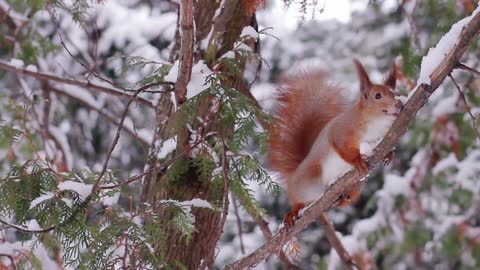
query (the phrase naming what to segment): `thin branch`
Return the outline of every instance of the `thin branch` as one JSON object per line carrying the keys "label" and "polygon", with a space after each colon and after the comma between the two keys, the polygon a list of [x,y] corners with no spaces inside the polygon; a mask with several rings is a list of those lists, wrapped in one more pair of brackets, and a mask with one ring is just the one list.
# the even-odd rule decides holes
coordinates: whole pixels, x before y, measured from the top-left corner
{"label": "thin branch", "polygon": [[[88,81],[83,81],[72,79],[64,78],[57,76],[49,74],[36,71],[28,70],[24,68],[19,68],[15,66],[11,65],[4,61],[0,59],[0,69],[9,71],[24,75],[30,76],[40,80],[54,81],[56,82],[82,87],[90,90],[94,90],[109,94],[123,98],[132,100],[133,95],[122,92],[122,90],[113,88],[105,87],[100,85],[94,84]],[[153,103],[141,97],[135,96],[135,99],[140,103],[148,107],[153,108]]]}
{"label": "thin branch", "polygon": [[[105,160],[101,171],[94,184],[92,188],[92,194],[95,194],[98,190],[99,185],[101,180],[105,174],[107,170],[108,164],[114,150],[119,140],[121,131],[125,120],[127,115],[128,115],[129,109],[130,106],[140,93],[150,87],[150,85],[145,85],[137,90],[132,96],[128,102],[121,117],[119,125],[117,129],[115,137],[110,147],[109,151]],[[91,197],[90,195],[89,198]]]}
{"label": "thin branch", "polygon": [[5,221],[0,219],[0,223],[6,226],[7,227],[12,228],[25,233],[45,233],[50,231],[57,227],[56,226],[52,226],[48,228],[39,230],[31,230],[23,227],[19,225],[9,223]]}
{"label": "thin branch", "polygon": [[354,266],[355,268],[360,269],[353,261],[351,257],[336,234],[336,231],[333,225],[330,221],[326,213],[322,213],[318,219],[318,220],[325,232],[327,238],[331,245],[335,250],[339,256],[342,260],[347,270],[354,270]]}
{"label": "thin branch", "polygon": [[454,67],[462,70],[464,70],[469,71],[475,74],[475,75],[480,76],[480,72],[479,71],[460,62]]}
{"label": "thin branch", "polygon": [[236,218],[237,225],[239,238],[240,242],[240,247],[242,254],[245,254],[245,249],[243,241],[243,237],[242,222],[239,213],[238,209],[238,205],[236,201],[236,197],[235,199],[232,193],[232,202],[234,207],[234,211]]}
{"label": "thin branch", "polygon": [[477,136],[478,141],[480,142],[480,134],[476,121],[477,120],[475,116],[473,114],[471,110],[471,108],[468,104],[465,96],[464,93],[459,86],[456,81],[451,74],[447,75],[449,76],[459,93],[460,96],[466,108],[466,109],[470,116],[473,127],[472,127],[474,130]]}
{"label": "thin branch", "polygon": [[[70,94],[69,92],[56,87],[50,86],[50,90],[51,90],[57,94],[62,95],[75,100],[87,108],[96,112],[103,117],[116,126],[120,126],[120,122],[116,118],[116,117],[104,111],[104,109],[100,108],[99,108],[93,104],[91,104],[83,99],[82,99]],[[149,145],[150,143],[151,142],[147,141],[141,137],[132,129],[122,124],[122,128],[137,140],[145,146]]]}
{"label": "thin branch", "polygon": [[179,104],[183,104],[186,100],[187,86],[190,80],[191,76],[193,57],[194,39],[193,16],[193,0],[181,0],[180,7],[180,34],[181,38],[180,41],[181,47],[177,83],[176,81],[175,88],[177,99]]}
{"label": "thin branch", "polygon": [[[480,30],[480,12],[474,15],[469,23],[465,25],[456,43],[450,51],[446,53],[442,61],[434,70],[430,76],[431,81],[431,85],[423,84],[419,85],[393,124],[391,128],[382,141],[375,149],[372,156],[368,160],[369,164],[376,165],[380,163],[384,158],[394,147],[410,125],[419,109],[426,103],[431,95],[455,67]],[[366,177],[356,170],[352,170],[342,176],[333,184],[328,188],[322,197],[305,210],[304,214],[290,229],[287,233],[287,237],[281,234],[277,233],[274,237],[252,253],[226,266],[225,269],[245,269],[256,265],[278,249],[279,246],[283,246],[289,237],[297,234],[314,221],[322,214],[330,208],[339,197]]]}
{"label": "thin branch", "polygon": [[[415,11],[417,6],[417,4],[416,0],[409,0],[414,2],[410,4],[408,0],[403,2],[401,5],[402,10],[406,17],[410,26],[410,39],[414,48],[416,52],[419,52],[420,50],[419,42],[418,37],[417,30],[414,18]],[[413,7],[408,6],[408,8],[407,5],[413,5]]]}

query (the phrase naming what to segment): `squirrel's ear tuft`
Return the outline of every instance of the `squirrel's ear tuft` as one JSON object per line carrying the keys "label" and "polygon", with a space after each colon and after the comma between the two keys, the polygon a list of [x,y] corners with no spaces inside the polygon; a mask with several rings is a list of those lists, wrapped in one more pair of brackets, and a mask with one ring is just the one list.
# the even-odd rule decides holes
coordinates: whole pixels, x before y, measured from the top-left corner
{"label": "squirrel's ear tuft", "polygon": [[395,63],[394,63],[390,72],[385,82],[385,85],[390,87],[393,90],[395,90],[397,73],[397,67]]}
{"label": "squirrel's ear tuft", "polygon": [[358,76],[360,81],[360,90],[363,94],[364,93],[369,90],[372,86],[372,84],[370,80],[366,71],[361,63],[356,59],[353,60],[353,61],[356,67]]}

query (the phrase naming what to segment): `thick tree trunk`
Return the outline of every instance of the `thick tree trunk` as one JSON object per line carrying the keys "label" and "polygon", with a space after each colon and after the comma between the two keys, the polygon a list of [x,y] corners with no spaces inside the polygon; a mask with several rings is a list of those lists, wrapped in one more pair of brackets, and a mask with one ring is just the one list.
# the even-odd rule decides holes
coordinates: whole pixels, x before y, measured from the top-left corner
{"label": "thick tree trunk", "polygon": [[[169,265],[176,269],[184,267],[188,269],[196,269],[210,267],[213,263],[215,252],[215,247],[223,229],[222,218],[222,212],[203,208],[193,208],[192,213],[195,217],[195,230],[190,240],[186,240],[176,228],[172,227],[171,219],[174,214],[169,208],[156,207],[156,212],[159,216],[163,232],[162,242],[155,246],[157,254],[163,258]],[[243,6],[243,0],[227,0],[223,1],[211,0],[194,1],[194,19],[196,28],[195,37],[196,42],[193,62],[197,63],[201,59],[207,57],[206,62],[211,66],[217,58],[232,48],[234,43],[245,26],[250,24],[251,18],[247,16]],[[142,195],[142,201],[155,207],[160,200],[171,199],[181,201],[190,200],[194,198],[204,199],[216,205],[222,206],[225,193],[223,186],[213,185],[209,179],[202,179],[190,161],[188,156],[184,155],[174,161],[172,165],[185,168],[180,178],[172,181],[164,171],[149,175],[144,179]],[[147,169],[153,168],[165,160],[158,160],[157,156],[163,142],[174,135],[177,135],[177,147],[176,154],[182,153],[189,132],[185,130],[172,134],[166,127],[173,112],[173,106],[169,92],[161,97],[156,108],[156,128],[153,142],[150,151]],[[178,53],[181,49],[181,39],[177,29],[176,43],[173,47],[171,59],[178,59]],[[212,28],[212,34],[210,34],[210,44],[217,43],[205,52],[199,50],[201,41],[209,36]],[[224,81],[226,85],[237,85],[243,82],[241,78],[231,78],[230,81]],[[221,9],[221,12],[217,11],[218,16],[214,17],[216,9]],[[219,7],[220,2],[224,2],[224,7]],[[197,113],[201,115],[201,110]]]}

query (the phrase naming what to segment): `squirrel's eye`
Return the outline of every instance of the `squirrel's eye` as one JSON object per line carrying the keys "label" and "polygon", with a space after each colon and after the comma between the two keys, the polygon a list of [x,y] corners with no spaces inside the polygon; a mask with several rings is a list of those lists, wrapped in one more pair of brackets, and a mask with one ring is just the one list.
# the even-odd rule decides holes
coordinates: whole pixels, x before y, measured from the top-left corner
{"label": "squirrel's eye", "polygon": [[375,99],[380,99],[382,97],[381,93],[376,93],[375,95]]}

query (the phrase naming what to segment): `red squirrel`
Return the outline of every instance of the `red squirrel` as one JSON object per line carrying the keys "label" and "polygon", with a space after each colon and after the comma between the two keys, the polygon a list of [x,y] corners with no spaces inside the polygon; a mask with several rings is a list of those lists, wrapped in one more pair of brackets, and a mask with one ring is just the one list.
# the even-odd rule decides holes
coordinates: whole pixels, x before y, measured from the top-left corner
{"label": "red squirrel", "polygon": [[[396,99],[395,89],[396,79],[396,66],[394,65],[384,84],[375,84],[371,82],[367,73],[361,63],[356,58],[354,62],[360,82],[360,96],[356,102],[349,102],[342,94],[342,90],[330,82],[328,76],[320,71],[308,71],[285,79],[286,87],[281,89],[278,100],[280,106],[274,116],[269,138],[268,160],[273,170],[278,173],[286,185],[289,200],[293,209],[286,215],[285,222],[287,226],[291,226],[298,217],[298,212],[305,206],[319,198],[332,183],[340,176],[354,167],[365,175],[368,171],[368,165],[360,151],[361,143],[375,143],[384,136],[403,107],[402,101]],[[359,197],[363,184],[360,184],[339,199],[338,206],[345,206],[355,201]]]}

